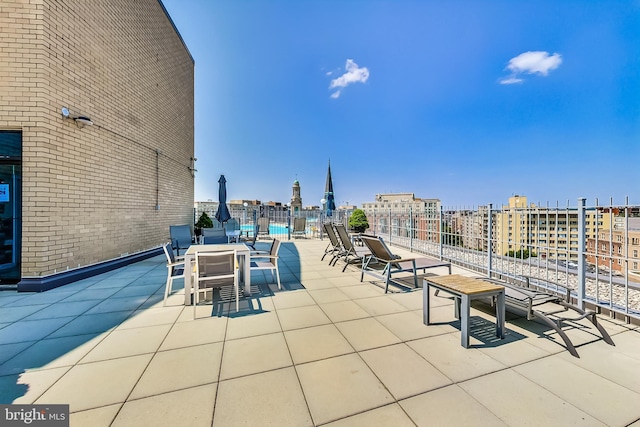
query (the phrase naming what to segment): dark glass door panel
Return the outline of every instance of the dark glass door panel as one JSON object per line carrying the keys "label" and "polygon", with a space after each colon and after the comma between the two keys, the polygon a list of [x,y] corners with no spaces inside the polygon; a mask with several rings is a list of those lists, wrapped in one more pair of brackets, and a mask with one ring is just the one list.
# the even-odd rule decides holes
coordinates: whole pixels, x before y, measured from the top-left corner
{"label": "dark glass door panel", "polygon": [[22,217],[21,206],[22,195],[21,144],[21,132],[0,132],[0,283],[14,283],[20,281],[21,235],[21,221]]}

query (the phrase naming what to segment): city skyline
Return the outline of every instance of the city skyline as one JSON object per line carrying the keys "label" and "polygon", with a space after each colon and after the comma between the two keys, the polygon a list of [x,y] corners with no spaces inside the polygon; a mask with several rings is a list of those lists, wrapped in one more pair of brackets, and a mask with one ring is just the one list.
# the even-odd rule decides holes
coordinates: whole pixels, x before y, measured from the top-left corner
{"label": "city skyline", "polygon": [[640,157],[640,54],[639,2],[559,2],[516,3],[500,1],[470,2],[311,2],[162,1],[195,60],[195,133],[196,155],[195,201],[216,200],[218,175],[226,175],[229,199],[290,200],[293,181],[300,181],[303,205],[318,205],[323,197],[327,164],[331,160],[336,205],[371,202],[378,193],[413,192],[416,197],[441,199],[443,206],[472,206],[504,203],[511,195],[524,194],[537,203],[576,204],[579,197],[617,203],[638,203],[636,168]]}

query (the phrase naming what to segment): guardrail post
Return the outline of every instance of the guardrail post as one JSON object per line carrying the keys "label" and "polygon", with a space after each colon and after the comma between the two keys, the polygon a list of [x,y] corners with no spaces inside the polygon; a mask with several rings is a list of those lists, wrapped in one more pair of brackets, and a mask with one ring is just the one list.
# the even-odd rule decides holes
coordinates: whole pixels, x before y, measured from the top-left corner
{"label": "guardrail post", "polygon": [[392,234],[391,229],[391,208],[389,208],[388,213],[388,226],[389,238],[389,242],[390,244],[392,240],[391,239]]}
{"label": "guardrail post", "polygon": [[412,206],[410,206],[409,211],[409,244],[410,252],[413,252],[413,221]]}
{"label": "guardrail post", "polygon": [[492,204],[489,202],[487,212],[488,217],[487,220],[487,276],[490,278],[492,274],[492,253],[493,255],[492,248]]}
{"label": "guardrail post", "polygon": [[[585,218],[585,206],[586,198],[579,198],[578,215],[578,257],[577,288],[577,306],[584,310],[585,304],[584,299],[586,288],[585,262],[586,256],[586,241]],[[569,227],[569,233],[571,232]]]}
{"label": "guardrail post", "polygon": [[287,228],[288,240],[291,240],[291,214],[290,210],[291,208],[290,205],[287,211]]}
{"label": "guardrail post", "polygon": [[376,210],[374,207],[372,210],[372,215],[373,217],[372,222],[371,224],[373,225],[372,230],[372,234],[375,236],[377,236],[376,229],[377,229],[376,216]]}
{"label": "guardrail post", "polygon": [[438,213],[439,244],[439,259],[443,261],[443,238],[444,238],[443,234],[444,230],[443,217],[443,209],[442,205],[440,205],[440,209]]}

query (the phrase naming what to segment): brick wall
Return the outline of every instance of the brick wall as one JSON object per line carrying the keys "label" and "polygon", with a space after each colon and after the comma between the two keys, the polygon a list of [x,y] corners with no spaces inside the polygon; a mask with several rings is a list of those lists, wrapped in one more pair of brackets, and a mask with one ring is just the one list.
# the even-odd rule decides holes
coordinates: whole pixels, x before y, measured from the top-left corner
{"label": "brick wall", "polygon": [[[21,129],[23,134],[22,276],[37,276],[86,265],[154,247],[168,240],[169,224],[191,223],[193,215],[193,178],[189,169],[194,150],[194,63],[158,0],[3,0],[0,9],[0,129]],[[63,119],[60,111],[64,105],[75,115],[89,116],[95,125],[81,128],[71,119]]]}

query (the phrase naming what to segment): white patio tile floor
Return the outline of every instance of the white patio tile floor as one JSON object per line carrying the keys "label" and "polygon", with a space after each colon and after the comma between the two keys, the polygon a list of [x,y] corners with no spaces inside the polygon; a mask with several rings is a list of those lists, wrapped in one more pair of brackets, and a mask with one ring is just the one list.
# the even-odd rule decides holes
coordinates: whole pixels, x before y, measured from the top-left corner
{"label": "white patio tile floor", "polygon": [[[480,304],[472,307],[471,349],[460,347],[460,329],[450,298],[432,297],[432,326],[422,325],[422,290],[391,286],[387,295],[381,283],[366,275],[361,283],[358,266],[328,266],[329,259],[320,262],[327,242],[298,240],[282,243],[280,269],[283,287],[280,291],[269,273],[257,272],[252,277],[252,297],[242,299],[239,313],[234,304],[215,294],[213,304],[199,305],[195,321],[192,307],[183,307],[184,295],[179,282],[164,307],[165,258],[158,256],[120,269],[39,294],[0,291],[0,403],[69,403],[72,426],[335,426],[482,426],[569,425],[640,426],[640,328],[602,316],[598,317],[617,345],[611,347],[593,334],[576,327],[567,331],[576,345],[580,358],[570,356],[552,329],[516,316],[508,315],[506,338],[494,338],[494,315]],[[431,274],[447,274],[445,268],[432,270]],[[454,272],[469,275],[473,273],[454,267]]]}

